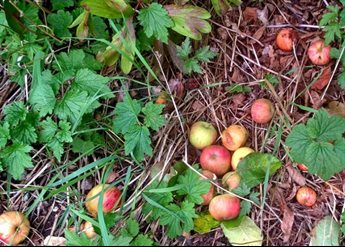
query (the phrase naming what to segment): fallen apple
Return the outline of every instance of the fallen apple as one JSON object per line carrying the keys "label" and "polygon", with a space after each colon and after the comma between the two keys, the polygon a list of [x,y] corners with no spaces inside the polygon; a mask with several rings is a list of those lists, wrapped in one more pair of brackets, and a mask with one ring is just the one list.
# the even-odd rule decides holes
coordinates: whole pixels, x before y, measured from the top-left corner
{"label": "fallen apple", "polygon": [[232,125],[225,129],[222,133],[222,142],[225,147],[230,151],[234,151],[241,147],[245,144],[247,140],[249,135],[248,132],[243,126],[239,125]]}
{"label": "fallen apple", "polygon": [[238,149],[232,154],[232,160],[231,162],[233,170],[236,170],[241,160],[251,153],[255,152],[254,150],[248,147],[242,147]]}
{"label": "fallen apple", "polygon": [[315,204],[317,199],[317,195],[315,191],[311,188],[306,186],[302,186],[297,192],[296,199],[298,203],[304,206],[310,207],[314,205]]}
{"label": "fallen apple", "polygon": [[9,245],[13,245],[14,246],[19,244],[24,241],[27,237],[29,233],[30,229],[30,223],[26,217],[25,215],[20,212],[14,211],[9,211],[0,215],[0,243],[2,242]]}
{"label": "fallen apple", "polygon": [[166,105],[168,98],[168,94],[166,92],[162,91],[159,95],[158,98],[157,98],[155,103],[157,104],[161,104]]}
{"label": "fallen apple", "polygon": [[231,220],[232,219],[237,218],[240,213],[241,207],[240,205],[241,203],[239,198],[226,194],[222,195],[220,195],[213,198],[210,203],[209,208],[209,212],[213,218],[219,221]]}
{"label": "fallen apple", "polygon": [[213,125],[209,123],[202,121],[201,121],[194,123],[191,128],[189,139],[191,144],[196,148],[198,149],[202,149],[208,146],[213,144],[217,138],[217,132]]}
{"label": "fallen apple", "polygon": [[120,200],[121,192],[118,188],[114,187],[109,188],[110,186],[109,184],[105,184],[103,185],[98,185],[96,186],[87,194],[85,206],[90,214],[95,217],[97,216],[99,200],[102,190],[104,190],[103,199],[103,203],[102,208],[104,213],[108,213],[111,212],[116,206],[116,208],[120,206]]}
{"label": "fallen apple", "polygon": [[[202,205],[209,205],[210,202],[214,196],[215,190],[214,186],[215,185],[211,184],[211,187],[208,193],[203,195],[202,196],[203,200],[204,200]],[[202,170],[202,174],[209,179],[212,180],[216,178],[216,176],[215,174],[211,172],[206,170]]]}
{"label": "fallen apple", "polygon": [[276,43],[279,49],[283,50],[284,51],[289,52],[293,50],[294,43],[296,43],[297,39],[297,34],[293,29],[289,28],[285,28],[280,31],[279,32],[276,38]]}
{"label": "fallen apple", "polygon": [[234,172],[229,172],[224,175],[222,179],[222,183],[225,187],[226,185],[230,191],[231,191],[237,188],[240,184],[241,178],[239,174],[237,172],[233,171]]}
{"label": "fallen apple", "polygon": [[87,221],[83,224],[83,228],[82,230],[89,239],[92,239],[96,237],[97,235],[95,231],[91,222]]}
{"label": "fallen apple", "polygon": [[330,53],[331,49],[331,46],[326,46],[324,41],[323,40],[319,40],[314,42],[313,42],[308,49],[308,56],[311,61],[314,65],[325,65],[329,63],[331,59]]}
{"label": "fallen apple", "polygon": [[303,172],[308,172],[308,167],[303,164],[297,164],[297,166],[299,169],[300,170]]}
{"label": "fallen apple", "polygon": [[231,169],[231,154],[227,149],[222,146],[218,145],[212,145],[203,149],[203,150],[200,156],[200,164],[202,168],[202,169],[207,170],[217,175],[217,176],[221,176]]}
{"label": "fallen apple", "polygon": [[261,124],[264,124],[269,122],[273,118],[274,110],[273,106],[270,100],[266,99],[262,98],[264,99],[258,99],[254,101],[251,107],[251,116],[254,122]]}

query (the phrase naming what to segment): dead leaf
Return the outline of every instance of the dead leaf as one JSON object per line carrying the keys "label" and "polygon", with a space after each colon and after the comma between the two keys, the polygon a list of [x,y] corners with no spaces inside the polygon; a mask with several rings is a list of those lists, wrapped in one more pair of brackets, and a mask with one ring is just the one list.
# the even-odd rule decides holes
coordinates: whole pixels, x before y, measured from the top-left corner
{"label": "dead leaf", "polygon": [[286,206],[284,210],[283,219],[281,225],[281,229],[284,234],[284,239],[282,240],[286,243],[287,241],[288,243],[291,236],[291,233],[294,222],[294,214],[292,210],[287,206]]}
{"label": "dead leaf", "polygon": [[168,83],[171,93],[178,99],[182,99],[184,97],[185,93],[185,89],[183,84],[181,80],[177,79],[170,79]]}
{"label": "dead leaf", "polygon": [[44,239],[43,246],[66,246],[66,239],[62,237],[48,236]]}
{"label": "dead leaf", "polygon": [[321,107],[326,101],[324,98],[322,101],[320,94],[315,91],[311,91],[310,94],[310,101],[312,105],[313,108],[316,109],[320,109]]}
{"label": "dead leaf", "polygon": [[303,186],[306,184],[306,181],[303,175],[296,169],[290,164],[289,163],[286,167],[287,170],[289,174],[293,181],[297,183],[298,185]]}
{"label": "dead leaf", "polygon": [[311,89],[318,90],[322,90],[329,82],[332,74],[331,67],[329,66],[324,69],[323,69],[322,73],[315,83],[311,86]]}
{"label": "dead leaf", "polygon": [[198,100],[196,100],[192,105],[192,109],[195,111],[199,111],[205,108],[205,105],[203,104]]}
{"label": "dead leaf", "polygon": [[268,25],[269,21],[268,23],[268,10],[266,5],[265,8],[262,10],[257,10],[257,14],[258,18],[264,25]]}
{"label": "dead leaf", "polygon": [[232,98],[232,103],[233,109],[236,109],[244,104],[245,99],[246,101],[246,96],[243,94],[235,94]]}
{"label": "dead leaf", "polygon": [[258,9],[253,7],[246,7],[244,11],[243,12],[243,17],[246,22],[255,21],[258,17]]}
{"label": "dead leaf", "polygon": [[239,69],[235,67],[234,70],[234,71],[231,77],[231,81],[238,83],[243,83],[244,79]]}
{"label": "dead leaf", "polygon": [[328,107],[328,112],[332,115],[336,115],[340,116],[345,117],[345,104],[342,103],[337,101],[333,101],[329,103],[327,109]]}
{"label": "dead leaf", "polygon": [[[263,26],[261,27],[253,34],[253,38],[257,40],[260,40],[264,33],[266,29],[266,28],[267,27]],[[251,40],[250,43],[254,43],[256,42],[255,40]]]}

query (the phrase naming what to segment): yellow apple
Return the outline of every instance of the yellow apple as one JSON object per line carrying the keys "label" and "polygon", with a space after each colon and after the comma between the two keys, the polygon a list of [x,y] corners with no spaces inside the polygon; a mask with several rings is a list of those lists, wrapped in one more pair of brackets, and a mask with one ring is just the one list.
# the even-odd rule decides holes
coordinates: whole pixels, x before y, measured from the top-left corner
{"label": "yellow apple", "polygon": [[251,153],[255,152],[254,150],[248,147],[241,147],[234,152],[232,156],[232,160],[231,162],[233,170],[236,170],[239,163],[242,159]]}
{"label": "yellow apple", "polygon": [[241,147],[245,145],[249,135],[248,132],[243,126],[239,125],[232,125],[225,129],[222,133],[222,142],[225,147],[230,151],[234,151]]}
{"label": "yellow apple", "polygon": [[19,244],[25,240],[29,233],[30,229],[30,223],[26,217],[25,215],[20,212],[14,211],[4,212],[0,217],[0,243],[2,242],[14,246]]}

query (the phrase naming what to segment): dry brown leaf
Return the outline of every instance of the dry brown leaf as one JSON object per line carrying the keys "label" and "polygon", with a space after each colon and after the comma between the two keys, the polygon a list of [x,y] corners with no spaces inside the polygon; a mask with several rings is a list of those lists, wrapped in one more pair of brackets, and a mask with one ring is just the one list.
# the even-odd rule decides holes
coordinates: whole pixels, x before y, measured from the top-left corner
{"label": "dry brown leaf", "polygon": [[336,115],[340,116],[345,117],[345,104],[342,103],[338,101],[333,101],[329,103],[327,108],[328,108],[329,113],[332,115]]}
{"label": "dry brown leaf", "polygon": [[328,67],[324,68],[321,75],[320,76],[317,80],[311,87],[311,89],[317,90],[321,90],[329,83],[331,76],[332,73],[331,68],[329,65]]}
{"label": "dry brown leaf", "polygon": [[205,105],[203,104],[198,100],[196,100],[192,105],[192,109],[195,111],[199,111],[205,108]]}
{"label": "dry brown leaf", "polygon": [[258,18],[264,25],[268,25],[269,21],[268,20],[268,11],[267,4],[263,10],[257,10],[257,14]]}
{"label": "dry brown leaf", "polygon": [[232,73],[231,79],[232,81],[238,83],[242,83],[244,80],[242,75],[239,69],[235,67],[234,70],[233,75]]}
{"label": "dry brown leaf", "polygon": [[170,79],[168,83],[171,93],[176,96],[177,99],[182,99],[184,97],[185,93],[185,89],[183,84],[181,80],[179,79]]}
{"label": "dry brown leaf", "polygon": [[284,234],[284,238],[283,241],[285,242],[289,242],[290,236],[291,238],[291,233],[294,222],[294,214],[292,210],[287,206],[286,206],[284,210],[283,220],[282,221],[281,225],[281,229]]}
{"label": "dry brown leaf", "polygon": [[243,105],[245,100],[246,100],[246,96],[243,94],[235,94],[232,98],[232,103],[233,109],[237,109],[238,107]]}
{"label": "dry brown leaf", "polygon": [[[261,27],[253,34],[253,38],[257,40],[260,40],[262,36],[263,36],[266,29],[266,28],[267,27],[263,26]],[[256,41],[254,40],[250,40],[250,43],[254,44]]]}
{"label": "dry brown leaf", "polygon": [[313,108],[316,109],[320,109],[321,107],[326,101],[325,99],[321,99],[321,96],[315,91],[311,91],[310,94],[310,100]]}
{"label": "dry brown leaf", "polygon": [[243,15],[244,19],[246,22],[255,21],[258,17],[258,9],[253,7],[246,7],[244,11],[243,10]]}
{"label": "dry brown leaf", "polygon": [[293,181],[297,183],[298,185],[303,186],[306,184],[306,180],[302,174],[290,164],[289,163],[286,167],[287,170],[289,174]]}

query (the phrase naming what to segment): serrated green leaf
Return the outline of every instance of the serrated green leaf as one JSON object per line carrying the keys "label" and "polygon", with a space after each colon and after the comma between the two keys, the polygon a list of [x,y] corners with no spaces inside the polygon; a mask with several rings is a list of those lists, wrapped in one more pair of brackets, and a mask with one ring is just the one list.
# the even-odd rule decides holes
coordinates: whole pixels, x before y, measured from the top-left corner
{"label": "serrated green leaf", "polygon": [[131,242],[131,246],[153,246],[155,245],[153,241],[147,236],[142,234],[140,234]]}
{"label": "serrated green leaf", "polygon": [[334,220],[332,216],[326,216],[318,223],[313,234],[311,238],[310,246],[339,246],[340,228],[339,224]]}
{"label": "serrated green leaf", "polygon": [[10,138],[10,128],[9,130],[10,125],[6,122],[2,125],[0,125],[0,149],[4,148],[6,146],[7,142]]}
{"label": "serrated green leaf", "polygon": [[263,242],[263,237],[261,229],[256,225],[254,221],[249,218],[249,217],[246,216],[241,219],[241,222],[239,226],[232,227],[231,225],[226,222],[222,223],[221,226],[223,230],[224,234],[228,239],[231,245],[234,246],[261,246]]}
{"label": "serrated green leaf", "polygon": [[189,168],[185,173],[184,175],[180,175],[178,178],[178,184],[183,186],[184,187],[177,191],[178,196],[179,195],[186,195],[185,200],[197,204],[202,204],[204,200],[203,201],[202,195],[204,195],[208,193],[211,187],[211,185],[209,181],[208,180],[200,179],[199,175]]}
{"label": "serrated green leaf", "polygon": [[157,38],[159,40],[165,43],[168,43],[168,37],[169,33],[167,28],[173,27],[173,22],[169,16],[167,10],[165,10],[161,4],[155,3],[151,3],[149,7],[140,10],[138,18],[140,22],[140,23],[143,27],[147,37],[151,37],[153,36]]}
{"label": "serrated green leaf", "polygon": [[230,92],[228,93],[235,93],[233,94],[240,93],[247,93],[251,92],[251,88],[248,86],[236,84],[232,84],[225,89],[228,91]]}
{"label": "serrated green leaf", "polygon": [[211,50],[210,49],[208,45],[197,50],[195,54],[194,58],[201,62],[205,62],[207,63],[211,61],[211,60],[217,56],[217,53]]}
{"label": "serrated green leaf", "polygon": [[49,146],[50,150],[52,150],[54,155],[59,162],[61,161],[62,154],[64,153],[63,145],[64,144],[60,142],[55,138],[50,142],[48,144],[48,148]]}
{"label": "serrated green leaf", "polygon": [[168,12],[174,23],[173,30],[187,37],[197,40],[201,40],[203,33],[209,33],[212,29],[210,24],[206,20],[210,18],[211,16],[209,12],[203,8],[191,5],[186,5],[182,6],[176,5],[166,5],[165,8]]}
{"label": "serrated green leaf", "polygon": [[213,6],[217,14],[219,15],[223,14],[227,12],[231,6],[232,5],[238,6],[240,5],[242,1],[240,0],[211,0]]}
{"label": "serrated green leaf", "polygon": [[91,35],[95,38],[100,39],[104,39],[108,40],[109,38],[109,31],[107,30],[107,26],[102,18],[96,16],[92,16],[91,18],[90,25],[90,29]]}
{"label": "serrated green leaf", "polygon": [[345,89],[345,71],[344,71],[338,75],[337,80],[338,83],[341,88],[341,89]]}
{"label": "serrated green leaf", "polygon": [[110,246],[130,246],[130,242],[134,239],[132,237],[118,236],[119,237],[112,236],[110,244]]}
{"label": "serrated green leaf", "polygon": [[101,17],[113,19],[119,18],[128,17],[133,15],[134,11],[129,4],[128,4],[123,0],[82,0],[81,5],[84,9],[88,10],[93,14]]}
{"label": "serrated green leaf", "polygon": [[5,107],[4,111],[5,115],[5,121],[9,123],[12,127],[16,126],[19,122],[25,120],[28,113],[28,111],[25,106],[23,102],[17,101]]}
{"label": "serrated green leaf", "polygon": [[11,135],[14,141],[20,142],[21,143],[30,145],[31,144],[35,143],[37,140],[37,135],[35,127],[30,123],[26,121],[22,121],[24,122],[19,123],[16,127],[11,130]]}
{"label": "serrated green leaf", "polygon": [[250,202],[246,201],[242,200],[244,201],[241,201],[241,210],[239,216],[240,217],[242,217],[248,215],[250,213],[252,206],[252,204]]}
{"label": "serrated green leaf", "polygon": [[65,231],[66,245],[69,246],[99,246],[99,237],[97,237],[94,239],[90,239],[83,233],[80,234],[67,230]]}
{"label": "serrated green leaf", "polygon": [[75,153],[79,153],[88,155],[92,153],[96,146],[95,145],[93,141],[89,140],[83,140],[80,138],[74,138],[73,142],[72,143],[72,151]]}
{"label": "serrated green leaf", "polygon": [[58,127],[56,123],[49,117],[41,123],[42,130],[40,132],[40,142],[45,143],[52,141],[55,136],[58,129]]}
{"label": "serrated green leaf", "polygon": [[71,124],[68,122],[63,120],[59,122],[59,129],[56,134],[56,138],[57,138],[59,142],[70,143],[73,141],[71,130]]}
{"label": "serrated green leaf", "polygon": [[269,172],[269,176],[272,176],[277,170],[281,168],[282,164],[280,160],[279,160],[274,156],[270,154],[262,153],[252,153],[247,155],[244,159],[240,161],[237,170],[241,178],[241,182],[245,183],[250,189],[264,182],[267,172]]}
{"label": "serrated green leaf", "polygon": [[51,0],[51,3],[53,7],[52,9],[53,11],[58,10],[64,9],[65,8],[74,6],[74,1],[72,0]]}
{"label": "serrated green leaf", "polygon": [[325,32],[324,39],[325,37],[325,44],[328,45],[332,42],[336,40],[336,38],[340,39],[342,38],[341,31],[341,27],[339,23],[333,23],[328,25],[324,28]]}
{"label": "serrated green leaf", "polygon": [[19,143],[14,143],[10,146],[7,146],[0,154],[1,160],[2,158],[3,163],[7,169],[8,173],[13,176],[13,178],[17,180],[21,179],[25,169],[28,168],[32,168],[33,166],[30,155],[28,154],[32,149],[32,147]]}
{"label": "serrated green leaf", "polygon": [[130,235],[133,237],[137,236],[139,233],[139,225],[137,221],[133,219],[129,218],[126,222],[127,229]]}
{"label": "serrated green leaf", "polygon": [[153,130],[158,131],[165,123],[166,122],[164,116],[161,115],[164,108],[164,105],[158,104],[154,104],[153,102],[149,102],[142,108],[142,112],[143,112],[145,116],[144,123],[148,128],[152,128]]}
{"label": "serrated green leaf", "polygon": [[151,145],[151,141],[149,129],[145,126],[140,126],[136,125],[138,126],[134,126],[128,130],[128,132],[124,135],[125,139],[125,154],[128,155],[132,153],[137,160],[140,161],[144,160],[145,153],[146,154],[150,156],[151,156],[153,151]]}
{"label": "serrated green leaf", "polygon": [[32,91],[31,90],[29,101],[35,111],[39,112],[40,116],[43,117],[47,115],[52,113],[54,109],[56,103],[56,99],[55,94],[51,86],[45,84],[41,84]]}
{"label": "serrated green leaf", "polygon": [[48,15],[47,20],[54,32],[56,36],[58,36],[60,38],[68,38],[72,36],[68,28],[71,24],[73,20],[73,19],[72,15],[68,12],[62,11],[64,10],[60,10],[56,13],[53,13]]}
{"label": "serrated green leaf", "polygon": [[140,104],[137,100],[133,100],[129,95],[128,93],[127,93],[124,98],[123,102],[121,102],[117,103],[115,110],[115,118],[113,124],[113,129],[116,133],[120,133],[125,134],[134,126],[138,125],[139,122],[138,117],[141,110],[142,109]]}
{"label": "serrated green leaf", "polygon": [[183,43],[179,46],[176,47],[177,55],[179,57],[182,59],[188,59],[190,54],[192,53],[192,49],[191,45],[190,38],[187,37]]}

